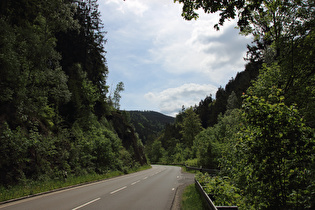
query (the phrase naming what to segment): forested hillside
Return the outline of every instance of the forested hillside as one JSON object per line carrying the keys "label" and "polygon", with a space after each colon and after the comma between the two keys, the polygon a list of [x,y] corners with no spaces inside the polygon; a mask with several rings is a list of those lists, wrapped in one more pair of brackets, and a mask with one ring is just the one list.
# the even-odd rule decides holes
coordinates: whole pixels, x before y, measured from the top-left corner
{"label": "forested hillside", "polygon": [[237,205],[241,209],[315,209],[315,123],[315,55],[314,51],[315,47],[315,8],[314,1],[309,0],[303,1],[238,1],[176,0],[184,5],[182,16],[187,19],[198,19],[198,12],[203,9],[207,13],[220,13],[220,22],[215,26],[218,30],[226,20],[237,18],[240,31],[243,35],[252,34],[254,38],[252,45],[248,46],[247,64],[244,71],[237,74],[224,88],[220,86],[215,96],[208,96],[196,106],[183,109],[176,117],[175,123],[166,127],[163,133],[150,144],[146,146],[146,151],[151,162],[174,163],[184,163],[191,165],[219,169],[220,173],[216,176],[198,175],[198,180],[206,185],[207,193],[212,195],[215,200],[215,205]]}
{"label": "forested hillside", "polygon": [[0,186],[6,186],[24,183],[28,180],[44,180],[57,178],[67,170],[68,175],[77,175],[97,173],[101,174],[117,170],[125,171],[130,168],[146,164],[146,160],[142,144],[124,113],[117,110],[117,99],[108,95],[108,87],[106,81],[108,70],[106,63],[104,46],[106,42],[104,30],[101,23],[97,0],[51,0],[47,1],[37,0],[1,0],[0,15],[0,147]]}
{"label": "forested hillside", "polygon": [[[0,7],[0,190],[9,189],[15,185],[23,186],[34,181],[56,180],[66,173],[72,176],[91,174],[104,174],[114,171],[123,171],[147,164],[146,155],[151,162],[168,163],[182,163],[221,170],[216,176],[198,175],[198,179],[207,185],[206,190],[215,197],[215,206],[237,205],[241,209],[315,209],[315,51],[315,5],[314,0],[295,1],[291,0],[247,0],[241,1],[177,0],[183,7],[182,16],[187,20],[198,19],[198,12],[219,13],[220,19],[215,28],[224,27],[224,22],[235,18],[241,34],[253,36],[253,43],[248,46],[247,63],[244,70],[231,79],[225,87],[219,87],[215,96],[209,95],[196,106],[183,108],[173,122],[154,112],[143,113],[119,111],[120,91],[124,90],[123,83],[119,83],[113,96],[109,95],[106,79],[108,74],[104,48],[106,32],[101,23],[97,0],[1,0]],[[163,130],[164,121],[168,123]]]}
{"label": "forested hillside", "polygon": [[164,129],[167,124],[170,124],[175,122],[175,118],[156,112],[152,111],[127,111],[130,115],[130,120],[131,122],[134,126],[137,133],[144,144],[155,139],[159,134]]}

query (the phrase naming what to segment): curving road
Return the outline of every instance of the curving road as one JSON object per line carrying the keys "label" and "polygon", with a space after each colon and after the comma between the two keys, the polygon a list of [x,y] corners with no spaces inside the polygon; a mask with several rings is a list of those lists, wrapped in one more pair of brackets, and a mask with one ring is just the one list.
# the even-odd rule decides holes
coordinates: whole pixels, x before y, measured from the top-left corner
{"label": "curving road", "polygon": [[181,173],[181,167],[153,165],[151,169],[110,179],[82,186],[43,195],[14,202],[2,205],[0,205],[0,210],[28,210],[50,210],[64,210],[83,210],[92,209],[121,210],[125,209],[132,210],[150,210],[154,209],[159,210],[171,209],[176,190],[179,186],[185,182],[185,175]]}

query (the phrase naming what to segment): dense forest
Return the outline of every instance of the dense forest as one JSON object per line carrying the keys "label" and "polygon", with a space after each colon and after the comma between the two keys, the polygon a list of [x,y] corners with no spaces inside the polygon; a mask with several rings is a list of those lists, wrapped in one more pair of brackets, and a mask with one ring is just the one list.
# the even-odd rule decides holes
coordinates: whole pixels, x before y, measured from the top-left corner
{"label": "dense forest", "polygon": [[315,33],[314,29],[315,6],[313,0],[299,1],[266,1],[262,0],[230,1],[184,0],[175,0],[183,5],[183,11],[182,16],[187,20],[198,19],[198,12],[202,10],[207,13],[220,13],[219,23],[215,25],[216,30],[224,26],[225,20],[238,19],[237,24],[241,34],[247,35],[251,34],[254,38],[252,44],[248,46],[247,63],[244,71],[237,74],[225,87],[219,87],[214,97],[210,95],[193,107],[184,108],[177,116],[174,124],[168,125],[162,133],[153,141],[146,145],[146,149],[148,156],[152,162],[168,163],[183,163],[200,167],[219,169],[220,173],[214,177],[206,175],[198,175],[200,182],[205,183],[209,194],[214,195],[216,205],[236,205],[243,209],[315,209],[315,95]]}
{"label": "dense forest", "polygon": [[183,7],[182,16],[187,20],[198,19],[198,12],[219,13],[220,19],[215,28],[219,30],[228,19],[236,19],[241,34],[254,36],[252,44],[248,45],[247,62],[244,70],[231,79],[225,87],[219,87],[214,97],[210,95],[193,107],[184,107],[175,119],[167,119],[154,112],[143,113],[119,111],[120,92],[124,89],[122,81],[118,84],[113,95],[109,95],[109,87],[106,82],[108,71],[105,55],[106,34],[101,23],[97,0],[1,0],[0,9],[0,188],[7,188],[33,180],[52,180],[61,176],[65,171],[74,176],[89,174],[105,174],[111,171],[123,171],[147,164],[148,160],[160,163],[183,163],[193,166],[217,169],[221,172],[215,176],[198,175],[216,197],[217,205],[236,205],[243,209],[315,209],[315,62],[315,34],[314,30],[315,4],[313,0],[294,1],[290,0],[243,0],[239,1],[177,0]]}
{"label": "dense forest", "polygon": [[130,116],[130,121],[133,125],[137,134],[142,141],[143,145],[150,141],[154,140],[160,133],[162,131],[163,131],[166,125],[171,124],[175,122],[175,118],[173,117],[167,116],[158,112],[152,111],[127,111],[127,112]]}
{"label": "dense forest", "polygon": [[0,13],[0,124],[0,186],[7,187],[25,182],[29,180],[45,180],[59,178],[65,171],[73,176],[95,173],[101,174],[116,170],[123,171],[142,165],[147,164],[143,146],[128,118],[126,113],[118,110],[119,106],[120,93],[123,89],[123,83],[119,83],[113,96],[108,95],[108,88],[106,81],[108,70],[106,63],[104,47],[106,41],[98,9],[97,0],[1,0]]}

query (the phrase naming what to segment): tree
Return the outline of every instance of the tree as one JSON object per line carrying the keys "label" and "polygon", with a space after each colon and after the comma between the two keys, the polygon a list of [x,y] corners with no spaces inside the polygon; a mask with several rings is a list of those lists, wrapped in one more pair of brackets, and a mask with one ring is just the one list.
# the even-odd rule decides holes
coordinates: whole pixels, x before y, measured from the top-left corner
{"label": "tree", "polygon": [[[315,9],[313,0],[298,1],[288,0],[284,1],[278,0],[274,1],[268,0],[225,1],[223,0],[218,1],[200,0],[175,0],[175,2],[183,3],[183,9],[182,16],[187,19],[198,18],[198,14],[194,12],[201,8],[207,13],[213,13],[220,12],[220,17],[219,24],[222,25],[228,19],[233,19],[238,18],[238,25],[242,34],[253,34],[256,46],[248,46],[249,52],[252,56],[251,60],[262,59],[262,56],[266,55],[274,50],[274,59],[278,60],[281,58],[287,59],[289,50],[292,54],[294,44],[290,44],[301,38],[302,39],[313,31],[314,25]],[[219,29],[218,24],[214,26]],[[270,45],[273,48],[270,52]]]}
{"label": "tree", "polygon": [[228,96],[226,91],[225,90],[225,89],[220,86],[217,91],[216,94],[215,99],[211,105],[210,104],[210,108],[212,111],[211,116],[210,114],[209,125],[211,126],[215,125],[218,121],[218,118],[219,114],[224,114],[226,110],[227,106],[227,100]]}
{"label": "tree", "polygon": [[297,1],[290,0],[282,1],[278,0],[274,1],[268,0],[224,1],[192,0],[175,0],[184,4],[182,15],[187,19],[198,18],[197,10],[201,8],[207,13],[211,13],[220,12],[220,19],[219,24],[222,26],[225,20],[238,18],[238,25],[242,34],[253,34],[255,46],[248,46],[248,53],[250,61],[264,61],[267,65],[271,66],[275,63],[280,66],[281,82],[276,82],[284,92],[287,105],[288,104],[296,103],[302,113],[307,119],[308,124],[313,127],[315,126],[313,121],[314,115],[312,114],[314,109],[314,94],[311,90],[314,85],[315,69],[313,60],[315,59],[314,46],[314,31],[315,5],[313,0]]}
{"label": "tree", "polygon": [[[106,84],[106,80],[108,72],[108,68],[106,64],[104,45],[106,42],[104,35],[105,35],[100,17],[97,0],[68,0],[73,5],[74,5],[71,12],[73,13],[73,19],[77,22],[76,27],[70,29],[56,34],[57,40],[57,44],[56,48],[62,56],[60,63],[69,80],[69,89],[75,97],[72,97],[70,103],[62,107],[61,110],[62,114],[73,121],[84,112],[86,116],[90,113],[81,110],[80,107],[91,106],[87,104],[90,100],[81,91],[82,83],[89,84],[90,87],[94,87],[96,91],[94,95],[97,95],[97,99],[92,103],[90,111],[95,114],[100,118],[108,113],[110,109],[108,106],[106,95],[108,92],[108,87]],[[82,75],[86,75],[84,77],[85,82],[82,81]],[[79,101],[83,103],[83,106],[77,104]],[[75,105],[76,109],[72,109]]]}
{"label": "tree", "polygon": [[[0,58],[1,80],[0,78],[1,94],[0,105],[1,109],[0,114],[16,125],[23,122],[28,124],[36,121],[40,121],[53,126],[54,123],[52,117],[58,115],[57,109],[64,103],[70,100],[70,93],[67,86],[67,78],[59,65],[60,57],[59,53],[55,50],[56,40],[55,33],[66,30],[71,27],[73,20],[68,11],[70,6],[57,1],[52,1],[50,5],[44,2],[26,1],[10,1],[0,16],[0,21],[3,26],[0,32],[1,41]],[[24,14],[21,8],[27,9]]]}
{"label": "tree", "polygon": [[211,111],[210,106],[213,101],[211,94],[210,96],[208,96],[203,100],[201,100],[196,110],[196,115],[197,113],[200,117],[203,128],[207,128],[209,125],[209,119],[211,115]]}
{"label": "tree", "polygon": [[267,97],[258,97],[254,95],[246,95],[243,107],[244,112],[243,117],[244,126],[241,128],[240,139],[237,145],[238,151],[242,154],[242,158],[240,162],[238,177],[239,183],[245,191],[248,197],[254,198],[250,200],[259,208],[284,209],[291,208],[306,208],[312,206],[312,202],[314,194],[314,180],[314,159],[312,152],[315,146],[314,134],[305,124],[298,111],[294,105],[288,106],[284,103],[283,91],[272,86]]}
{"label": "tree", "polygon": [[240,110],[238,109],[228,110],[224,115],[219,115],[218,119],[218,123],[213,126],[203,130],[195,137],[193,147],[196,151],[196,155],[200,164],[204,167],[209,168],[220,168],[222,172],[228,168],[232,169],[229,160],[236,161],[232,164],[234,164],[238,161],[233,158],[229,158],[230,155],[233,155],[234,150],[233,149],[236,141],[235,134],[239,131],[240,121]]}
{"label": "tree", "polygon": [[182,129],[181,132],[182,133],[185,146],[191,148],[193,144],[193,141],[195,137],[202,129],[200,118],[198,116],[194,111],[192,107],[189,108],[185,110],[185,115],[182,123],[181,126]]}
{"label": "tree", "polygon": [[183,144],[181,143],[176,143],[176,146],[174,148],[174,153],[172,157],[173,164],[174,163],[183,163],[184,160],[185,162],[184,155],[184,151]]}
{"label": "tree", "polygon": [[[126,167],[135,167],[139,162],[142,166],[147,162],[142,150],[143,146],[137,137],[130,123],[125,121],[122,115],[110,105],[106,99],[107,89],[106,82],[107,70],[104,47],[105,41],[96,0],[52,0],[48,1],[34,0],[22,0],[18,1],[4,0],[0,4],[0,60],[0,150],[3,157],[0,161],[0,187],[28,182],[28,180],[44,180],[53,179],[61,175],[62,171],[66,170],[76,175],[90,173],[102,173],[111,170],[121,170]],[[134,161],[123,167],[130,156]]]}
{"label": "tree", "polygon": [[[194,11],[201,9],[203,9],[205,13],[215,13],[220,11],[220,17],[219,24],[222,26],[226,19],[234,19],[238,15],[239,19],[238,24],[240,26],[247,26],[252,17],[252,11],[258,11],[262,6],[263,0],[254,1],[252,0],[243,1],[239,0],[235,1],[226,1],[222,0],[218,1],[198,0],[174,0],[174,2],[184,3],[183,4],[182,16],[187,20],[196,19],[199,17],[198,13]],[[219,29],[218,23],[214,26]]]}
{"label": "tree", "polygon": [[123,90],[124,92],[124,84],[123,82],[119,82],[116,87],[115,92],[114,90],[113,100],[113,104],[114,108],[118,109],[120,108],[120,104],[119,104],[121,96],[120,94]]}
{"label": "tree", "polygon": [[234,91],[232,91],[232,92],[229,96],[227,100],[227,105],[226,109],[228,110],[232,110],[236,108],[240,108],[240,104],[236,95]]}
{"label": "tree", "polygon": [[[222,0],[217,1],[201,0],[173,0],[176,2],[183,3],[182,15],[185,19],[189,20],[193,19],[197,19],[199,16],[197,12],[199,9],[203,9],[205,13],[213,13],[220,12],[220,18],[219,23],[214,26],[219,30],[219,25],[223,25],[224,22],[229,19],[234,19],[238,16],[238,25],[242,31],[248,27],[252,22],[257,14],[258,13],[262,14],[272,5],[273,9],[280,6],[279,10],[284,10],[283,6],[284,7],[289,7],[294,6],[298,11],[305,8],[310,9],[314,6],[314,2],[310,0],[304,1],[295,1],[289,0],[283,1],[247,0],[228,1]],[[306,15],[304,10],[301,15]],[[313,12],[315,10],[310,10]],[[312,15],[311,13],[307,15]]]}
{"label": "tree", "polygon": [[162,161],[163,155],[164,157],[165,150],[162,146],[161,141],[155,140],[157,141],[154,141],[151,147],[151,152],[150,150],[149,157],[150,161],[154,163]]}

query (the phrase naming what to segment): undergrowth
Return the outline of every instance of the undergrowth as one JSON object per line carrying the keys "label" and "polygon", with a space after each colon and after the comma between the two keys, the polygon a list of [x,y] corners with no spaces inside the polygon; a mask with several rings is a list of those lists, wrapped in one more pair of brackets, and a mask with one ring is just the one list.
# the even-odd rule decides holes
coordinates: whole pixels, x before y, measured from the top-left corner
{"label": "undergrowth", "polygon": [[122,175],[127,173],[131,173],[152,168],[148,165],[146,165],[141,167],[129,169],[124,173],[121,171],[115,171],[109,172],[105,174],[97,174],[97,173],[78,176],[74,176],[70,175],[65,179],[57,178],[59,179],[51,179],[38,181],[28,180],[23,181],[23,183],[13,186],[3,187],[5,186],[0,186],[0,202],[8,200],[22,197],[36,194],[62,188],[90,182],[97,181],[114,177]]}

